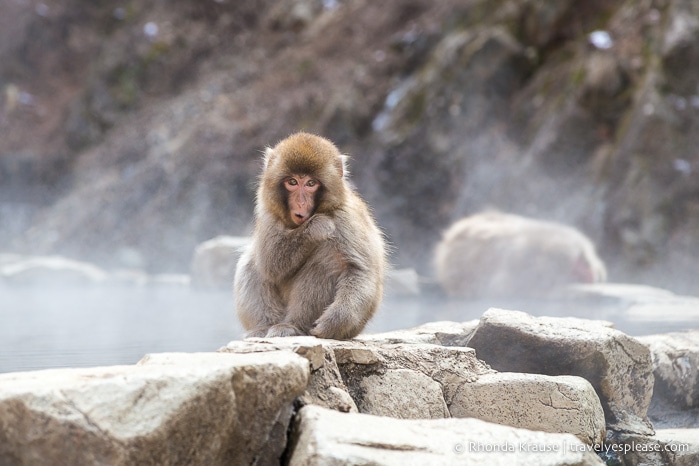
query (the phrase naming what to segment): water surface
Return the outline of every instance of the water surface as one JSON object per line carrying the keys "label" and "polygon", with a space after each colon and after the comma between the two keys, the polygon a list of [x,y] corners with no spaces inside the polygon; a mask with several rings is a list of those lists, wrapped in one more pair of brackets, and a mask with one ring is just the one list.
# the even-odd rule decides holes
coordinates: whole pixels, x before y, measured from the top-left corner
{"label": "water surface", "polygon": [[[233,295],[227,292],[204,292],[181,288],[144,288],[38,289],[21,288],[15,289],[0,288],[0,372],[21,371],[57,367],[76,367],[135,363],[147,353],[178,351],[191,352],[216,350],[232,340],[241,338],[243,332],[235,316]],[[636,309],[633,313],[616,303],[555,301],[514,301],[500,300],[460,301],[429,297],[387,298],[365,332],[372,333],[408,328],[427,322],[443,320],[464,321],[477,319],[491,306],[525,311],[534,315],[573,316],[612,321],[617,328],[632,335],[653,334],[699,327],[699,309],[675,310]]]}

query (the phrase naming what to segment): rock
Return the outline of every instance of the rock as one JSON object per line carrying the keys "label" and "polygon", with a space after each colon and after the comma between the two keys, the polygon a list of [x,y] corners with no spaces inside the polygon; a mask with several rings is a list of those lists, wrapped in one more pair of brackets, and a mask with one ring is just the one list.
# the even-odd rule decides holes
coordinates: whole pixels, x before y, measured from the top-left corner
{"label": "rock", "polygon": [[291,351],[304,357],[309,361],[311,372],[323,367],[325,363],[323,341],[311,336],[296,336],[298,337],[278,338],[250,338],[243,341],[232,341],[225,347],[219,349],[219,352],[241,353],[252,353],[274,351],[282,350]]}
{"label": "rock", "polygon": [[654,397],[659,396],[665,398],[677,407],[686,409],[699,408],[699,330],[690,331],[640,337],[637,339],[650,349],[653,362],[655,381]]}
{"label": "rock", "polygon": [[104,283],[108,276],[106,272],[94,265],[58,256],[35,256],[9,261],[4,265],[0,264],[0,275],[8,284],[26,286],[77,286],[94,285]]}
{"label": "rock", "polygon": [[428,419],[447,418],[451,416],[444,400],[444,395],[440,384],[422,373],[405,369],[388,370],[382,374],[370,375],[360,380],[358,389],[363,395],[358,407],[360,412],[369,414],[406,419]]}
{"label": "rock", "polygon": [[699,428],[699,408],[691,409],[681,408],[664,397],[654,393],[648,412],[648,416],[656,429],[675,428]]}
{"label": "rock", "polygon": [[466,346],[470,338],[472,332],[478,324],[478,320],[467,321],[462,323],[445,321],[439,322],[431,322],[410,329],[393,331],[375,334],[362,334],[354,338],[359,341],[377,344],[416,343],[416,344],[425,343],[446,346]]}
{"label": "rock", "polygon": [[699,463],[699,429],[658,429],[653,437],[630,434],[622,434],[614,437],[611,441],[604,445],[605,449],[615,453],[625,464],[651,466],[693,466]]}
{"label": "rock", "polygon": [[222,289],[231,290],[238,260],[244,249],[250,242],[250,238],[246,237],[218,236],[196,246],[191,265],[191,282],[194,287],[204,289]]}
{"label": "rock", "polygon": [[0,376],[0,464],[203,464],[267,464],[278,462],[286,443],[286,430],[291,414],[292,400],[304,390],[308,375],[308,363],[296,355],[284,352],[266,354],[238,355],[209,353],[195,354],[161,354],[148,356],[137,365],[78,369],[66,369],[4,374]]}
{"label": "rock", "polygon": [[[429,406],[426,411],[433,417],[442,407],[438,394],[449,408],[461,386],[477,380],[480,375],[492,372],[490,368],[477,359],[473,349],[461,347],[445,347],[427,344],[365,345],[359,346],[353,342],[339,342],[334,346],[340,372],[351,395],[362,413],[362,408],[371,409],[390,403],[393,418],[412,418],[418,413],[414,406],[422,395],[405,385],[408,379],[427,389],[424,395]],[[390,395],[390,383],[396,383],[395,390],[413,392]],[[440,385],[441,395],[437,392],[436,385],[427,383],[427,379],[421,375],[425,376]],[[384,414],[388,411],[383,408],[380,413]],[[372,358],[363,352],[371,352]],[[380,382],[386,376],[387,382]],[[403,371],[414,372],[409,374]]]}
{"label": "rock", "polygon": [[479,375],[493,371],[475,357],[475,353],[471,348],[453,347],[425,344],[404,344],[386,345],[352,341],[323,340],[310,337],[251,339],[241,342],[233,342],[218,351],[233,352],[249,352],[272,351],[283,349],[305,355],[311,362],[312,369],[308,388],[300,400],[304,404],[313,404],[341,411],[357,411],[390,416],[398,418],[435,417],[449,417],[448,407],[461,384],[477,380]]}
{"label": "rock", "polygon": [[305,392],[297,400],[302,405],[313,404],[344,412],[357,412],[358,408],[350,395],[340,374],[333,349],[327,344],[323,345],[324,340],[320,340],[314,337],[305,337],[276,338],[265,339],[259,338],[253,338],[242,341],[233,341],[218,351],[232,353],[252,353],[284,350],[293,352],[305,358],[309,361],[311,371]]}
{"label": "rock", "polygon": [[323,10],[323,5],[319,2],[311,0],[294,0],[285,2],[274,3],[269,12],[269,25],[272,29],[279,30],[290,30],[295,32],[299,32],[309,26]]}
{"label": "rock", "polygon": [[384,361],[382,359],[378,352],[378,348],[373,348],[369,346],[346,344],[342,344],[338,345],[332,345],[339,365],[354,364],[364,366],[372,366]]}
{"label": "rock", "polygon": [[24,260],[26,257],[18,254],[4,253],[0,253],[0,268],[11,264],[15,264]]}
{"label": "rock", "polygon": [[[642,285],[614,283],[607,284],[579,285],[568,287],[559,297],[579,306],[617,308],[614,312],[616,323],[626,322],[625,327],[630,334],[648,334],[648,322],[656,322],[653,327],[659,333],[680,327],[682,323],[693,321],[699,322],[699,297],[678,295],[664,289]],[[660,321],[657,316],[663,316]]]}
{"label": "rock", "polygon": [[671,459],[662,465],[667,465],[690,466],[699,464],[699,429],[659,429],[656,433],[655,437],[664,445]]}
{"label": "rock", "polygon": [[478,356],[498,371],[509,372],[539,373],[549,375],[576,375],[587,379],[596,390],[604,410],[608,428],[646,435],[652,434],[653,430],[647,415],[653,389],[653,376],[650,352],[643,344],[619,331],[583,319],[569,318],[534,317],[523,312],[490,309],[483,316],[468,345],[475,349]]}
{"label": "rock", "polygon": [[699,36],[699,20],[696,15],[697,11],[696,5],[691,2],[679,1],[674,1],[668,12],[667,28],[664,32],[661,55],[666,73],[666,78],[671,89],[681,94],[690,94],[696,92],[696,82],[694,76],[697,70],[696,56],[699,51],[697,47],[697,40]]}
{"label": "rock", "polygon": [[376,465],[402,465],[409,464],[432,465],[442,464],[537,465],[591,465],[604,464],[595,454],[586,450],[586,446],[572,435],[536,432],[493,424],[474,419],[403,420],[353,413],[341,413],[314,406],[306,406],[300,410],[294,421],[290,438],[289,464],[293,466],[369,464]]}
{"label": "rock", "polygon": [[322,354],[324,361],[322,365],[312,372],[305,392],[298,399],[301,405],[313,404],[343,412],[359,412],[355,402],[349,394],[338,368],[334,352],[327,348],[323,348]]}
{"label": "rock", "polygon": [[605,423],[604,414],[599,399],[590,383],[583,378],[571,376],[548,376],[536,374],[504,373],[492,373],[480,376],[477,381],[461,385],[449,408],[452,416],[461,418],[472,417],[486,421],[515,427],[554,433],[571,433],[583,442],[590,445],[600,445],[605,438]]}

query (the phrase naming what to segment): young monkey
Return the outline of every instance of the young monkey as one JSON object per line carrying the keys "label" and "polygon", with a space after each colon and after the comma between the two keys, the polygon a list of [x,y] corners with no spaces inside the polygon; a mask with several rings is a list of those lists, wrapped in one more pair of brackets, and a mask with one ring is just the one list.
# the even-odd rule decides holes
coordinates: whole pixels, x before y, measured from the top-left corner
{"label": "young monkey", "polygon": [[272,337],[302,335],[313,335],[320,338],[349,339],[359,334],[376,311],[382,299],[386,257],[383,237],[366,205],[348,183],[345,160],[333,143],[321,137],[305,133],[296,133],[266,151],[256,201],[256,220],[252,243],[238,263],[234,286],[238,316],[249,337]]}

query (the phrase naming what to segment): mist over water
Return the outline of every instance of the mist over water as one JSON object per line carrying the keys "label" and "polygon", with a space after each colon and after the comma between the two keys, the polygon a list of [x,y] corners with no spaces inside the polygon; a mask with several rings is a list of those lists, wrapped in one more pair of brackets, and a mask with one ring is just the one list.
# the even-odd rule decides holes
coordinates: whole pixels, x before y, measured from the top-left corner
{"label": "mist over water", "polygon": [[[125,364],[134,364],[147,353],[215,351],[232,340],[242,339],[243,331],[235,315],[233,294],[229,292],[206,292],[174,287],[110,288],[0,288],[0,372],[24,371],[60,367],[80,367]],[[364,333],[376,333],[413,327],[428,322],[447,320],[462,322],[479,318],[490,307],[520,310],[534,315],[571,316],[612,321],[619,330],[635,336],[696,328],[699,318],[698,313],[660,312],[630,314],[617,303],[600,301],[595,303],[565,300],[508,300],[486,299],[468,301],[422,296],[418,297],[387,297]]]}
{"label": "mist over water", "polygon": [[137,363],[146,353],[180,351],[188,352],[214,351],[230,341],[242,337],[242,332],[233,310],[233,296],[229,293],[193,292],[187,289],[167,288],[88,288],[44,289],[36,288],[0,289],[0,372],[40,369],[52,367],[73,367]]}

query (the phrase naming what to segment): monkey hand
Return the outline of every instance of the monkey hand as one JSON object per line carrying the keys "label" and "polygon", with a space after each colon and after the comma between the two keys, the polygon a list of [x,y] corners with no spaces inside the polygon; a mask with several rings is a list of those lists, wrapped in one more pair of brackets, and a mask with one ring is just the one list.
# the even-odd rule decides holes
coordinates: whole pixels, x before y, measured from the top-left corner
{"label": "monkey hand", "polygon": [[326,312],[314,322],[310,329],[309,334],[318,338],[329,339],[346,339],[348,337],[343,329],[348,325],[345,319],[338,319],[337,316],[326,311]]}
{"label": "monkey hand", "polygon": [[313,241],[321,241],[329,239],[334,233],[336,228],[335,223],[330,217],[322,214],[316,214],[307,221],[306,232]]}

